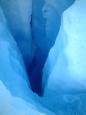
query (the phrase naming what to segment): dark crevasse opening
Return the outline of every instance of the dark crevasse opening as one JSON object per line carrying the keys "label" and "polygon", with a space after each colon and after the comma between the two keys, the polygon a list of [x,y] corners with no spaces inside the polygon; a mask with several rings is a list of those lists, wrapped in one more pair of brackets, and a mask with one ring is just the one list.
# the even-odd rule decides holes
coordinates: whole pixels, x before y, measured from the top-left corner
{"label": "dark crevasse opening", "polygon": [[56,37],[58,34],[61,22],[61,16],[64,11],[65,10],[72,5],[75,0],[50,0],[52,1],[48,0],[44,0],[46,1],[41,0],[39,1],[40,0],[36,0],[31,3],[33,3],[32,6],[32,20],[31,24],[32,28],[32,35],[33,43],[35,51],[33,61],[28,72],[30,76],[30,78],[29,78],[32,90],[38,94],[38,95],[42,96],[43,91],[42,90],[42,71],[46,60],[48,56],[48,54],[51,48],[54,44],[56,39]]}
{"label": "dark crevasse opening", "polygon": [[40,0],[35,0],[37,1],[32,1],[32,18],[31,22],[32,30],[32,37],[33,41],[34,45],[33,43],[34,50],[34,54],[33,63],[31,64],[29,72],[28,72],[30,77],[29,78],[31,85],[32,90],[37,93],[41,96],[42,94],[41,85],[42,87],[41,83],[42,85],[42,79],[41,75],[42,77],[42,73],[43,63],[44,63],[43,60],[44,57],[42,56],[44,56],[43,51],[43,45],[46,44],[42,42],[44,42],[43,40],[45,37],[45,33],[46,35],[45,30],[45,20],[42,15],[43,15],[42,12],[42,8],[44,4],[44,1],[42,0],[38,1]]}

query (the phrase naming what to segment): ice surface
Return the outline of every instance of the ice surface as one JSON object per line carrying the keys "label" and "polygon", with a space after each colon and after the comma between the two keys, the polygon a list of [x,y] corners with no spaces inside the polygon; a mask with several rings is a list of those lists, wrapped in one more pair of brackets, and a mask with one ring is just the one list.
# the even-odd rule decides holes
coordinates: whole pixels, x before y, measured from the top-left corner
{"label": "ice surface", "polygon": [[[55,41],[56,39],[56,35],[58,35],[61,19],[62,14],[64,11],[65,10],[73,4],[75,0],[69,0],[71,1],[67,0],[54,0],[48,1],[50,0],[45,0],[45,4],[43,8],[44,16],[46,20],[46,27],[45,25],[46,33],[46,38],[47,42],[46,42],[49,49],[52,47],[52,46],[54,47],[58,47],[54,45],[54,46],[53,45]],[[46,70],[45,74],[49,74],[52,70],[52,66],[53,68],[52,63],[53,65],[57,62],[55,62],[55,58],[57,58],[57,56],[58,56],[56,52],[58,52],[57,49],[58,48],[52,48],[52,51],[51,49],[48,57],[48,58],[46,62],[45,70]],[[61,44],[58,44],[58,45],[59,46]],[[59,38],[58,41],[59,42]]]}
{"label": "ice surface", "polygon": [[50,49],[53,45],[56,39],[57,34],[59,30],[61,20],[61,16],[64,10],[68,8],[74,1],[75,0],[69,0],[71,1],[67,0],[45,0],[45,2],[43,8],[43,15],[46,21],[45,29],[46,33],[46,39],[45,37],[46,41],[45,39],[46,43],[46,46],[49,52]]}
{"label": "ice surface", "polygon": [[[74,1],[74,0],[50,0],[52,1],[48,0],[36,0],[34,1],[36,2],[32,1],[33,2],[32,23],[32,27],[33,37],[35,41],[38,48],[44,53],[48,53],[49,50],[52,46],[56,38],[57,32],[59,31],[60,21],[61,16],[63,11],[69,7]],[[44,46],[45,44],[45,48]]]}
{"label": "ice surface", "polygon": [[31,83],[36,85],[32,85],[33,90],[35,86],[35,90],[39,90],[38,89],[40,90],[36,92],[40,92],[41,88],[38,88],[42,86],[40,85],[42,80],[42,70],[44,66],[44,64],[46,60],[50,49],[53,45],[55,41],[57,34],[59,30],[61,18],[62,12],[74,2],[74,0],[36,0],[32,0],[33,4],[31,5],[33,6],[32,9],[32,31],[33,39],[35,46],[34,44],[35,53],[34,60],[36,61],[33,61],[32,71],[30,75],[31,75],[31,78],[30,81],[33,82]]}
{"label": "ice surface", "polygon": [[44,105],[54,111],[55,111],[58,115],[60,110],[62,115],[66,115],[78,114],[78,115],[82,114],[82,115],[86,114],[85,109],[86,109],[85,104],[86,106],[86,101],[84,101],[84,100],[86,96],[86,52],[86,42],[85,37],[86,29],[86,25],[85,21],[86,17],[85,13],[86,7],[86,1],[84,0],[76,0],[76,2],[67,10],[63,13],[59,34],[56,39],[55,45],[53,47],[50,52],[46,63],[44,69],[43,79],[44,97],[43,96],[44,101]]}
{"label": "ice surface", "polygon": [[7,27],[6,20],[3,13],[1,9],[0,10],[0,115],[15,115],[13,114],[20,115],[54,115],[53,113],[45,108],[38,102],[39,98],[38,96],[31,92],[27,74],[26,73],[25,66],[23,62],[22,56],[19,50],[15,41],[9,31]]}
{"label": "ice surface", "polygon": [[20,53],[17,47],[16,43],[6,27],[6,25],[1,22],[0,23],[0,78],[9,89],[11,90],[13,95],[15,95],[23,97],[24,96],[26,98],[28,98],[28,93],[30,85],[29,84],[28,79],[24,65],[21,54]]}
{"label": "ice surface", "polygon": [[13,96],[11,93],[4,84],[0,81],[0,115],[48,115],[37,110],[36,106],[33,105],[27,102],[21,98]]}
{"label": "ice surface", "polygon": [[[37,115],[45,114],[49,115],[53,115],[52,111],[59,115],[85,115],[86,113],[86,54],[86,42],[85,38],[86,30],[86,16],[85,12],[86,8],[86,0],[76,0],[74,4],[69,8],[68,8],[75,0],[37,0],[33,1],[29,0],[10,0],[8,1],[4,0],[0,0],[0,59],[0,114],[3,115],[9,114],[10,115],[16,114],[20,115],[26,115],[30,114]],[[46,58],[47,60],[45,66],[43,70],[43,82],[42,86],[44,93],[43,99],[38,97],[38,96],[31,92],[28,78],[30,75],[30,81],[34,91],[40,94],[42,92],[41,88],[42,76],[42,69],[44,65]],[[28,77],[25,68],[24,61],[25,61],[26,66],[29,70],[29,75]],[[35,50],[34,59],[33,56],[33,50]],[[48,59],[47,57],[49,49],[50,51]],[[33,37],[33,43],[31,42]],[[33,9],[32,6],[32,1],[33,3]],[[66,11],[63,13],[64,9]],[[63,15],[61,19],[62,12]],[[60,25],[61,22],[61,27]],[[60,31],[59,29],[60,26]],[[32,33],[31,31],[32,28]]]}
{"label": "ice surface", "polygon": [[32,42],[31,27],[30,23],[31,25],[31,21],[32,7],[32,1],[30,0],[8,0],[10,1],[4,0],[0,0],[0,4],[2,8],[4,13],[7,20],[7,23],[12,35],[13,35],[22,53],[25,60],[27,67],[28,65],[28,68],[31,63],[33,55]]}

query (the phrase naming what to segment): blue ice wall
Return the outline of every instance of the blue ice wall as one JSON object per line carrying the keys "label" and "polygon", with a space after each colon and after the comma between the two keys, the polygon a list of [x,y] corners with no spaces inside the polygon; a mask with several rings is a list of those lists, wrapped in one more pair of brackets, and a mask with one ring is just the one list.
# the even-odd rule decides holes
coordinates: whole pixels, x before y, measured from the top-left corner
{"label": "blue ice wall", "polygon": [[55,41],[57,34],[59,30],[61,18],[62,12],[70,6],[74,1],[75,0],[63,0],[65,1],[61,0],[50,0],[52,1],[46,0],[40,0],[42,1],[36,0],[35,2],[31,2],[33,3],[32,8],[32,26],[33,38],[36,44],[36,48],[37,46],[43,53],[47,52],[47,54],[49,50],[53,45]]}
{"label": "blue ice wall", "polygon": [[32,1],[30,0],[8,0],[10,1],[4,0],[0,0],[0,5],[2,8],[6,18],[7,22],[9,28],[11,33],[15,39],[18,45],[18,46],[22,53],[24,60],[26,64],[26,65],[28,69],[32,61],[33,55],[33,50],[32,39],[31,24],[30,26],[31,22],[32,6]]}
{"label": "blue ice wall", "polygon": [[31,2],[33,3],[32,6],[32,36],[34,44],[35,51],[34,58],[33,62],[31,67],[32,71],[30,69],[30,76],[33,76],[29,78],[32,83],[32,89],[35,90],[39,90],[36,92],[40,92],[41,89],[38,87],[41,87],[42,77],[42,70],[44,66],[44,64],[46,60],[50,49],[53,45],[55,41],[57,34],[58,34],[60,25],[62,12],[70,6],[74,1],[75,0],[69,0],[71,1],[66,0],[62,1],[64,0],[36,0]]}
{"label": "blue ice wall", "polygon": [[58,34],[61,20],[61,16],[64,10],[65,10],[75,1],[73,0],[68,1],[70,0],[50,0],[52,1],[48,0],[45,0],[43,8],[43,15],[46,21],[45,26],[46,36],[45,40],[46,38],[45,42],[46,40],[46,46],[49,52],[50,49],[53,45],[55,41],[57,34]]}
{"label": "blue ice wall", "polygon": [[[57,115],[85,115],[86,113],[86,72],[86,42],[85,38],[86,30],[86,17],[85,13],[86,7],[86,0],[33,0],[35,1],[27,0],[0,0],[0,59],[0,114],[1,114],[3,108],[7,110],[10,107],[17,108],[18,110],[16,113],[14,112],[10,115],[24,113],[24,115],[29,114],[42,114],[53,115],[52,111]],[[43,97],[39,97],[31,92],[30,87],[35,92]],[[13,106],[4,107],[4,103],[10,105],[10,98]],[[28,75],[27,76],[26,69],[27,68]],[[5,110],[5,115],[8,113]],[[4,101],[6,97],[7,101]],[[23,109],[25,111],[22,113]],[[43,76],[42,74],[43,71]],[[30,84],[29,82],[30,79]]]}
{"label": "blue ice wall", "polygon": [[62,17],[60,30],[58,35],[57,36],[56,41],[53,47],[50,52],[44,68],[43,81],[44,95],[43,100],[42,100],[44,105],[56,113],[57,115],[61,113],[63,115],[71,115],[75,114],[79,115],[82,114],[82,115],[86,114],[85,109],[86,111],[86,100],[85,102],[86,94],[86,52],[85,54],[86,48],[86,38],[85,40],[86,26],[85,21],[86,15],[84,14],[85,12],[86,6],[86,2],[85,0],[81,1],[76,0],[75,3],[64,12]]}
{"label": "blue ice wall", "polygon": [[14,1],[12,0],[7,1],[5,0],[0,0],[0,3],[6,18],[7,22],[7,24],[11,33],[15,39],[20,50],[23,56],[24,61],[27,69],[27,71],[31,77],[29,77],[30,79],[32,89],[35,91],[37,90],[38,93],[41,92],[42,76],[42,70],[50,49],[53,45],[54,43],[59,30],[62,12],[66,9],[72,4],[74,0],[69,1],[65,0],[64,2],[60,0],[60,1],[53,0],[51,1],[45,0],[38,1],[40,0],[35,0],[35,2],[30,0],[22,0],[22,3],[21,0]]}
{"label": "blue ice wall", "polygon": [[8,28],[6,19],[1,8],[0,9],[0,114],[3,115],[21,115],[42,115],[44,114],[55,115],[55,114],[46,108],[45,108],[37,101],[38,97],[37,95],[31,92],[30,84],[28,79],[28,75],[27,75],[24,63],[23,58],[15,40],[10,32]]}
{"label": "blue ice wall", "polygon": [[12,95],[18,96],[28,100],[28,96],[30,91],[30,86],[26,72],[24,64],[21,53],[20,52],[18,48],[17,49],[17,45],[12,36],[7,28],[6,20],[5,19],[4,15],[1,9],[0,10],[0,80],[3,81],[3,82],[10,91],[11,91]]}

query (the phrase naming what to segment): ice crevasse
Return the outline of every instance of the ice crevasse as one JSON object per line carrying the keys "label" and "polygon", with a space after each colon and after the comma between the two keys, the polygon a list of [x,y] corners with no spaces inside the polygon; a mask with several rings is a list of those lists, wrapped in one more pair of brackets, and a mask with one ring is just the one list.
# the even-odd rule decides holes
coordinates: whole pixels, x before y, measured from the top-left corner
{"label": "ice crevasse", "polygon": [[[36,84],[36,85],[35,89],[33,87],[33,90],[39,90],[37,92],[39,93],[41,89],[37,87],[41,87],[42,77],[42,70],[44,66],[44,64],[46,60],[51,47],[54,45],[56,38],[57,35],[59,31],[61,20],[61,16],[64,10],[65,10],[73,4],[74,0],[50,0],[52,1],[48,0],[32,0],[32,19],[31,23],[32,35],[33,41],[35,45],[33,46],[35,46],[34,59],[32,59],[36,61],[33,61],[32,71],[30,75],[31,77],[30,76],[32,83],[32,84]],[[34,85],[31,86],[34,87]]]}
{"label": "ice crevasse", "polygon": [[[21,52],[25,63],[25,67],[27,68],[27,72],[28,72],[30,76],[29,79],[31,84],[31,88],[38,93],[41,92],[42,76],[42,70],[50,49],[53,45],[55,41],[57,33],[58,33],[60,25],[61,16],[63,11],[69,7],[73,2],[75,0],[69,0],[71,1],[65,0],[51,0],[53,1],[45,0],[34,0],[36,1],[28,0],[22,0],[22,3],[21,0],[10,0],[8,1],[4,0],[0,0],[0,5],[2,9],[7,21],[7,25],[10,31],[16,42],[18,47]],[[44,46],[45,44],[45,48]]]}
{"label": "ice crevasse", "polygon": [[28,76],[26,71],[23,59],[23,56],[21,54],[19,49],[18,48],[16,43],[9,30],[7,27],[7,23],[4,16],[2,9],[0,8],[0,42],[0,115],[15,115],[13,114],[20,115],[35,115],[37,114],[42,115],[55,114],[45,108],[37,101],[38,97],[36,94],[32,93],[30,86],[29,79],[28,81]]}
{"label": "ice crevasse", "polygon": [[[85,38],[86,30],[86,22],[85,24],[86,16],[85,12],[86,8],[86,0],[71,0],[34,0],[36,1],[30,0],[0,0],[0,59],[0,115],[8,115],[6,114],[12,115],[16,114],[21,115],[74,115],[85,115],[86,113],[86,72],[86,42]],[[38,93],[42,90],[42,97],[36,96],[38,95],[31,91],[31,88]]]}

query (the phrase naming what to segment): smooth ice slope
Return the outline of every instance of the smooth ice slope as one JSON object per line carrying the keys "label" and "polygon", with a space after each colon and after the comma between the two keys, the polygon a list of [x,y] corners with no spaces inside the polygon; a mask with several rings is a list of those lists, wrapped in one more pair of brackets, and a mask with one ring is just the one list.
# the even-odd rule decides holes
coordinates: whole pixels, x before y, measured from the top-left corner
{"label": "smooth ice slope", "polygon": [[39,110],[37,110],[36,106],[33,105],[27,102],[21,98],[16,97],[11,94],[11,93],[4,84],[0,81],[0,115],[48,115],[45,113],[39,112]]}
{"label": "smooth ice slope", "polygon": [[15,95],[23,97],[28,99],[28,93],[30,86],[29,84],[27,75],[25,69],[24,64],[22,60],[22,57],[17,47],[16,43],[6,27],[6,25],[1,22],[0,23],[0,78],[4,83],[7,87],[8,88],[10,89],[13,95]]}
{"label": "smooth ice slope", "polygon": [[8,0],[10,1],[4,0],[0,0],[0,4],[2,8],[4,13],[7,20],[7,23],[9,28],[11,32],[11,33],[15,39],[23,55],[24,59],[24,60],[26,63],[26,64],[28,67],[29,69],[29,66],[31,63],[33,55],[32,42],[31,27],[30,23],[31,23],[32,6],[32,1],[30,0]]}
{"label": "smooth ice slope", "polygon": [[86,24],[85,22],[86,16],[85,12],[86,8],[86,1],[84,0],[76,0],[76,1],[69,9],[64,12],[62,19],[61,26],[59,34],[56,39],[55,45],[54,46],[51,50],[49,54],[49,56],[45,65],[43,79],[44,97],[43,96],[44,101],[44,105],[54,111],[58,114],[60,110],[62,115],[70,115],[74,114],[75,115],[76,113],[79,115],[81,114],[84,115],[86,114],[85,112],[86,106],[85,108],[86,103],[85,99],[86,95],[86,41],[85,37],[86,31]]}
{"label": "smooth ice slope", "polygon": [[[42,110],[41,112],[39,109],[37,104],[36,106],[37,102],[36,104],[31,104],[33,103],[28,102],[23,99],[12,95],[11,93],[3,83],[0,79],[0,115],[55,115],[55,114],[51,112],[46,109],[45,109],[42,107],[41,106]],[[44,109],[44,113],[43,110],[43,108]]]}

